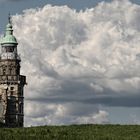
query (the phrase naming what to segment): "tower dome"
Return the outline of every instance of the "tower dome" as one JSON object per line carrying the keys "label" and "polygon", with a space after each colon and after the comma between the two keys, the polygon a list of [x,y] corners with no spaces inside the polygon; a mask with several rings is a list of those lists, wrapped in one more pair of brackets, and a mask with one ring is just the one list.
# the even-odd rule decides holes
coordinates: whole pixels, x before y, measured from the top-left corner
{"label": "tower dome", "polygon": [[17,45],[18,44],[16,39],[14,35],[13,34],[13,29],[11,21],[11,17],[9,15],[9,22],[6,27],[6,32],[4,36],[1,40],[1,45],[8,44],[16,44]]}

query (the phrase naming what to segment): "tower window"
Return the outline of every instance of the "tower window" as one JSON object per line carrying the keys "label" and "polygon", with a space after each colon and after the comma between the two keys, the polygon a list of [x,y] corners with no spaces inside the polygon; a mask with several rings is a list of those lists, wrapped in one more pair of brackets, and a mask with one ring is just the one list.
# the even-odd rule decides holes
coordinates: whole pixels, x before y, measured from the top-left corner
{"label": "tower window", "polygon": [[11,96],[13,96],[14,92],[12,90],[11,92]]}
{"label": "tower window", "polygon": [[9,68],[9,72],[11,75],[12,68]]}
{"label": "tower window", "polygon": [[6,52],[13,52],[13,47],[6,47]]}
{"label": "tower window", "polygon": [[3,69],[3,75],[7,74],[6,73],[6,69]]}
{"label": "tower window", "polygon": [[10,87],[11,90],[14,90],[14,87]]}
{"label": "tower window", "polygon": [[19,113],[23,113],[23,103],[20,103],[19,106]]}

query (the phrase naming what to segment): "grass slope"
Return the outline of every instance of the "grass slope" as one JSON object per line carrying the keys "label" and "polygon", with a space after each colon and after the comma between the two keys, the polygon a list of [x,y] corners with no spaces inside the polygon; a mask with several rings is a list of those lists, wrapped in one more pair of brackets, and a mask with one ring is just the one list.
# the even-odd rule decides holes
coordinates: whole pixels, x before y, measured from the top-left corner
{"label": "grass slope", "polygon": [[40,127],[22,128],[1,128],[0,131],[0,140],[140,140],[140,126],[134,125],[90,125],[71,125],[69,126],[44,126]]}

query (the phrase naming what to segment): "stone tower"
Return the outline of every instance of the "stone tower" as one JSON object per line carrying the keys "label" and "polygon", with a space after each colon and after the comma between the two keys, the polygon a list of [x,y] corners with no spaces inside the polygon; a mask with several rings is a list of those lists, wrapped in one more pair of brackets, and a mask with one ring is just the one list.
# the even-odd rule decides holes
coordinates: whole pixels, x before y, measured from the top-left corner
{"label": "stone tower", "polygon": [[1,40],[1,45],[0,64],[0,124],[3,124],[4,126],[11,127],[23,127],[24,121],[24,110],[23,112],[24,106],[24,94],[23,96],[24,90],[24,86],[26,83],[26,77],[22,75],[20,75],[20,63],[21,61],[17,51],[17,46],[18,44],[16,39],[14,35],[13,34],[13,30],[10,15],[9,18],[9,22],[6,27],[6,31],[4,36]]}

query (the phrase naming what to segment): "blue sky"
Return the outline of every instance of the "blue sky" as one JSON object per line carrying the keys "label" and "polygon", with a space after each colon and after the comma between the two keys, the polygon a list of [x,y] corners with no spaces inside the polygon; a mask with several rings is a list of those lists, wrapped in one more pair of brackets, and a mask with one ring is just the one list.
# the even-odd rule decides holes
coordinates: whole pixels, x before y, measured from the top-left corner
{"label": "blue sky", "polygon": [[[139,30],[139,25],[137,23],[139,21],[139,16],[136,15],[133,17],[133,11],[128,15],[129,18],[125,17],[130,22],[129,25],[130,30],[126,26],[124,27],[120,24],[123,23],[125,25],[124,19],[121,19],[121,16],[117,17],[116,13],[113,13],[114,16],[112,18],[108,18],[108,11],[106,10],[105,14],[100,14],[103,15],[106,17],[103,19],[104,24],[107,24],[107,28],[102,36],[102,30],[101,35],[94,31],[95,29],[92,28],[94,26],[90,25],[90,22],[88,24],[87,21],[85,21],[86,25],[89,25],[89,28],[81,23],[80,21],[77,21],[77,19],[70,17],[73,12],[65,9],[68,13],[67,14],[70,15],[68,19],[66,19],[65,12],[63,13],[63,9],[53,8],[52,7],[50,9],[48,7],[44,11],[46,10],[46,13],[41,12],[49,18],[49,15],[47,15],[47,12],[50,12],[51,15],[56,17],[53,19],[56,23],[49,26],[51,19],[42,19],[41,26],[39,26],[39,23],[34,23],[34,17],[36,22],[36,19],[40,19],[41,15],[38,17],[36,15],[30,15],[30,13],[25,14],[25,18],[22,26],[24,27],[22,29],[25,29],[25,32],[21,31],[20,23],[22,22],[22,19],[17,15],[17,19],[19,20],[15,22],[15,26],[17,27],[17,31],[14,32],[17,34],[18,39],[21,42],[19,43],[22,46],[20,51],[25,53],[26,60],[25,58],[22,59],[28,62],[28,64],[33,64],[35,69],[37,69],[37,63],[40,66],[42,64],[39,59],[44,59],[45,63],[47,59],[47,65],[49,62],[48,58],[45,58],[47,56],[48,50],[51,52],[50,57],[52,57],[53,61],[55,60],[56,62],[65,63],[65,60],[60,59],[62,57],[64,59],[66,55],[70,57],[70,60],[67,62],[70,63],[70,66],[72,62],[78,63],[81,66],[82,62],[78,63],[79,56],[78,53],[75,53],[76,57],[74,58],[73,54],[70,55],[69,52],[71,50],[68,47],[74,47],[70,45],[75,45],[76,48],[75,52],[80,50],[76,50],[79,46],[77,47],[78,44],[81,43],[81,52],[84,52],[83,58],[90,61],[90,58],[87,59],[88,55],[91,55],[91,59],[93,55],[89,52],[89,54],[84,54],[86,51],[82,50],[86,46],[84,43],[87,41],[89,43],[89,50],[92,48],[92,46],[97,43],[97,45],[101,46],[101,49],[104,51],[102,47],[106,47],[106,44],[111,46],[110,47],[115,47],[110,45],[110,41],[108,42],[108,39],[106,37],[106,32],[108,32],[108,29],[112,33],[112,38],[109,39],[114,41],[117,44],[119,49],[121,50],[117,52],[116,54],[114,52],[111,52],[116,57],[116,60],[114,60],[114,63],[120,61],[120,57],[124,58],[126,61],[128,56],[125,56],[127,54],[121,46],[121,43],[124,41],[127,47],[129,46],[129,51],[131,55],[129,57],[135,58],[136,54],[133,51],[130,50],[133,48],[131,45],[132,42],[128,43],[129,37],[135,36],[131,38],[138,46],[139,40],[137,41],[137,34],[133,34],[135,29]],[[133,89],[137,91],[131,94],[131,87],[129,92],[129,83],[131,80],[128,78],[128,81],[122,85],[120,84],[125,78],[123,80],[119,80],[123,78],[123,74],[127,77],[127,74],[120,72],[120,69],[115,69],[115,67],[110,70],[109,68],[107,75],[106,74],[104,78],[114,75],[120,77],[117,79],[118,81],[107,81],[110,82],[110,86],[104,87],[104,84],[106,84],[106,81],[100,81],[100,78],[98,77],[94,84],[94,80],[90,79],[90,71],[86,69],[86,74],[84,73],[79,79],[79,83],[70,77],[70,80],[66,81],[67,75],[65,76],[65,74],[68,74],[68,76],[71,76],[71,73],[69,71],[66,73],[64,72],[64,75],[61,75],[62,78],[64,76],[64,79],[61,80],[57,76],[59,75],[59,67],[55,68],[55,65],[53,70],[48,66],[44,67],[37,73],[42,72],[45,76],[43,78],[46,78],[48,81],[43,80],[47,83],[48,82],[51,85],[53,83],[54,87],[60,84],[62,89],[60,90],[54,89],[52,91],[49,89],[46,90],[50,93],[53,91],[54,95],[47,95],[47,99],[43,99],[39,95],[36,96],[40,99],[35,99],[38,100],[38,104],[41,104],[45,101],[50,103],[52,101],[54,103],[53,107],[48,104],[50,108],[46,108],[47,111],[51,113],[54,111],[50,111],[50,108],[56,108],[58,111],[64,108],[62,107],[63,103],[68,102],[66,103],[67,108],[69,109],[69,112],[73,112],[79,114],[82,112],[80,110],[85,109],[85,113],[87,109],[87,114],[89,113],[91,115],[88,110],[92,110],[93,107],[93,112],[97,110],[104,110],[109,113],[108,119],[110,123],[132,123],[132,121],[140,123],[139,117],[140,117],[139,101],[137,100],[139,98],[138,88]],[[0,1],[0,32],[4,31],[5,25],[7,23],[7,17],[10,12],[12,15],[22,14],[22,11],[29,8],[44,7],[46,4],[50,4],[54,6],[56,5],[66,5],[73,9],[76,9],[77,11],[84,10],[88,8],[94,8],[97,4],[103,0],[2,0]],[[85,14],[89,14],[89,17],[92,15],[95,21],[95,25],[102,24],[102,19],[95,17],[98,12],[96,13],[84,12],[81,15],[77,12],[81,16],[83,20],[85,18]],[[42,51],[42,56],[39,57],[37,55],[32,58],[32,53],[34,52],[37,54],[39,53],[34,51],[38,50],[38,48],[45,47],[44,52]],[[100,91],[105,90],[102,96],[102,93],[100,95],[95,95],[96,97],[93,97],[94,95],[91,95],[91,86],[95,91]],[[64,32],[62,35],[62,39],[61,36],[56,34],[57,30],[59,35],[61,33],[61,29],[63,26],[61,25],[66,24],[69,27],[72,27],[72,29],[62,30]],[[34,31],[34,37],[41,40],[44,44],[38,44],[38,42],[35,41],[29,42],[32,39],[32,31]],[[34,122],[32,122],[31,117],[35,116],[30,116],[30,112],[28,113],[28,109],[26,109],[27,114],[26,115],[29,116],[28,121],[31,125],[34,125]],[[53,10],[58,10],[58,12],[64,14],[61,18],[63,19],[59,21],[57,17],[59,17],[59,13],[56,13],[53,15]],[[108,68],[108,61],[107,64],[99,60],[99,66]],[[62,40],[68,40],[68,42],[65,42],[69,44],[65,44],[67,48],[63,53],[61,47],[64,45],[65,41]],[[29,101],[39,92],[38,89],[36,91],[33,91],[33,95],[30,93],[31,98],[29,97]],[[100,114],[101,116],[106,117],[107,114],[101,111],[97,116],[95,115],[93,118],[96,118]],[[107,24],[108,23],[107,18],[111,21],[115,28],[108,27],[108,26],[112,26]],[[34,76],[35,78],[34,71],[28,72],[27,77]],[[91,36],[93,35],[93,38],[90,40],[89,36],[86,33],[85,30],[91,33]],[[140,4],[140,0],[131,0],[132,3]],[[79,70],[74,64],[73,67],[75,74]],[[42,87],[42,91],[39,93],[45,94],[45,88],[47,87],[46,84],[44,88]],[[29,111],[31,111],[30,106],[33,106],[34,103],[30,105],[28,102],[26,108],[29,108]],[[90,86],[85,82],[82,81],[83,79],[88,82],[93,80],[93,83],[90,83]],[[80,67],[80,69],[84,69],[82,72],[80,71],[77,75],[81,72],[82,73],[84,70],[86,63],[83,63],[83,67]],[[51,50],[54,47],[56,50],[59,50],[56,54]],[[89,92],[87,97],[84,95],[84,92],[86,92],[87,89]],[[135,71],[134,79],[137,85],[137,79],[135,79],[137,75]],[[127,15],[127,12],[122,8],[124,15]],[[54,78],[54,84],[52,79],[49,79],[48,75]],[[60,106],[55,105],[55,101],[60,103]],[[44,69],[47,69],[46,71],[50,71],[45,75]],[[97,51],[97,57],[100,56],[100,52]],[[33,83],[35,81],[34,79],[29,82],[33,83],[33,86],[35,83]],[[53,41],[50,37],[51,35],[55,38]],[[132,87],[135,87],[135,83],[131,83]],[[80,107],[82,101],[85,106]],[[71,101],[73,103],[73,106],[70,105],[69,102]],[[99,29],[102,28],[99,26],[97,31],[100,33]],[[75,104],[79,107],[76,108],[73,107]],[[82,31],[83,34],[79,34],[79,31]],[[23,49],[25,43],[27,46],[25,46],[26,49]],[[116,21],[119,19],[121,21],[120,23]],[[121,34],[120,32],[125,30],[125,32]],[[131,102],[131,98],[136,100]],[[130,76],[133,73],[133,68],[132,68],[132,73],[130,73]],[[128,61],[128,70],[130,66]],[[94,67],[100,70],[100,67]],[[121,90],[124,90],[123,96]],[[64,93],[70,93],[67,96]],[[69,119],[69,116],[67,116],[66,120]],[[107,0],[105,2],[110,2],[110,0]],[[49,34],[50,36],[46,35],[46,32]],[[61,81],[62,83],[57,83],[58,81]],[[71,91],[75,93],[71,95]],[[71,35],[73,40],[70,40]],[[119,35],[122,36],[122,38],[119,38]],[[31,68],[32,67],[27,65],[27,67]],[[64,67],[64,70],[67,70],[67,68]],[[32,28],[28,27],[30,24]],[[36,42],[35,44],[32,44],[32,42]],[[86,98],[85,101],[82,96]],[[94,109],[94,102],[96,102]],[[113,9],[110,7],[110,11]],[[94,25],[94,21],[91,22]],[[43,58],[43,52],[45,54]],[[35,63],[33,59],[36,59]],[[75,109],[75,112],[71,110]],[[88,119],[86,117],[82,119]],[[70,43],[75,41],[73,44]],[[106,57],[109,53],[107,52]],[[94,62],[90,63],[93,65]],[[78,104],[75,103],[77,100]],[[53,30],[51,30],[53,25]],[[95,34],[97,33],[97,38]],[[94,70],[92,71],[94,75]],[[74,22],[74,25],[71,22]],[[90,29],[93,30],[90,32]],[[94,39],[97,39],[97,42]],[[95,42],[92,42],[93,39]],[[112,56],[112,59],[115,58]],[[120,88],[120,91],[117,89]],[[39,112],[39,115],[42,114]],[[116,8],[120,12],[119,9]],[[101,9],[97,9],[97,11]],[[100,11],[104,13],[104,11]],[[33,19],[31,21],[28,20]],[[100,37],[98,41],[98,37]],[[22,64],[26,66],[26,64]],[[22,67],[23,69],[27,69]],[[41,103],[39,101],[43,101]],[[77,15],[74,13],[75,16]],[[34,87],[30,88],[33,89]],[[56,18],[56,21],[54,19]],[[85,30],[82,29],[85,28]],[[119,41],[122,41],[121,43]],[[83,44],[81,42],[83,41]],[[52,45],[51,47],[49,45]],[[96,48],[98,50],[99,48]],[[60,71],[63,71],[63,69]],[[26,70],[23,71],[26,72]],[[51,73],[50,70],[52,70]],[[127,71],[129,73],[129,70]],[[89,75],[87,74],[89,72]],[[97,75],[99,76],[97,72]],[[27,90],[30,91],[30,89]],[[76,97],[79,97],[78,99]]]}

